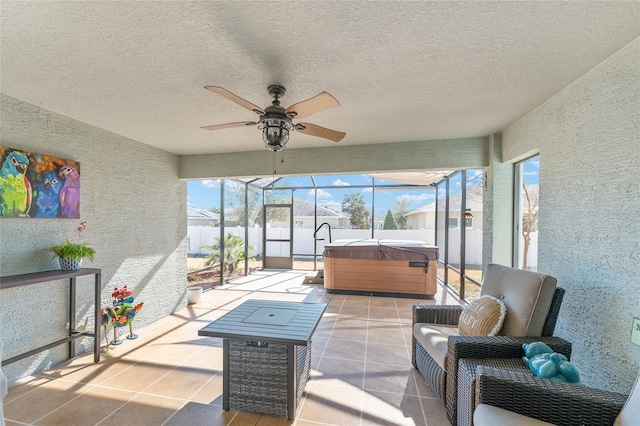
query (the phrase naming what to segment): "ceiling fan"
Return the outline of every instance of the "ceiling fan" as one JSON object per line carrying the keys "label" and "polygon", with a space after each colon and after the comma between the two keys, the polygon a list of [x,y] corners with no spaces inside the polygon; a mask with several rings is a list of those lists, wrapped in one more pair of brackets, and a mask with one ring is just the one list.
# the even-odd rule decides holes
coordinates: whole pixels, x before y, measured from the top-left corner
{"label": "ceiling fan", "polygon": [[289,132],[295,130],[307,135],[319,137],[338,142],[343,139],[346,133],[333,130],[309,123],[292,123],[293,118],[303,118],[327,109],[339,106],[339,102],[327,92],[323,92],[313,97],[290,106],[286,109],[280,105],[280,99],[285,93],[285,87],[278,85],[270,85],[267,90],[274,99],[271,105],[263,109],[218,86],[205,86],[205,88],[232,101],[245,108],[261,116],[257,122],[247,121],[237,122],[201,127],[206,130],[218,130],[227,128],[257,125],[262,132],[263,139],[266,148],[274,152],[284,149],[289,137]]}

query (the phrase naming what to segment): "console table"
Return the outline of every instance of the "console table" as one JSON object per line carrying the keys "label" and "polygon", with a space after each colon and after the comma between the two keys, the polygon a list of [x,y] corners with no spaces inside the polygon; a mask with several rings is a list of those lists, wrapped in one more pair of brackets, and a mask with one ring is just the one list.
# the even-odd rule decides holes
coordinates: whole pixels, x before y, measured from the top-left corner
{"label": "console table", "polygon": [[[101,269],[87,268],[82,268],[74,271],[55,270],[10,276],[0,277],[0,290],[9,288],[29,285],[38,283],[69,279],[69,291],[70,299],[68,315],[69,325],[69,332],[67,337],[18,355],[12,357],[2,361],[1,366],[7,365],[40,352],[68,342],[69,358],[75,357],[75,340],[82,337],[86,336],[94,338],[94,362],[99,362],[100,358],[100,343],[99,334],[101,319],[100,313],[101,279]],[[76,330],[76,278],[85,275],[95,275],[94,296],[94,332],[82,332]]]}

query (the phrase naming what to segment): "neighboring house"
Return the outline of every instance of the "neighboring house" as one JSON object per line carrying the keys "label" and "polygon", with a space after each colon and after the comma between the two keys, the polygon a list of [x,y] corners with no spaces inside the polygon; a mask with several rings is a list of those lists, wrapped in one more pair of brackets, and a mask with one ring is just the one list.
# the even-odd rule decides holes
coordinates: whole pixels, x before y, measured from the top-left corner
{"label": "neighboring house", "polygon": [[196,208],[187,206],[187,226],[217,226],[219,223],[219,214],[206,210]]}
{"label": "neighboring house", "polygon": [[317,226],[314,220],[315,208],[314,203],[308,201],[294,196],[294,228],[310,228],[312,229],[326,222],[333,228],[347,228],[349,222],[349,218],[341,213],[333,211],[317,204]]}
{"label": "neighboring house", "polygon": [[[467,189],[466,208],[466,216],[464,220],[466,225],[466,230],[482,230],[483,216],[483,189],[480,185]],[[407,229],[434,229],[435,223],[435,215],[436,201],[420,208],[411,211],[406,214],[407,220]],[[461,194],[455,194],[450,197],[449,204],[449,229],[459,229],[460,225],[460,212]],[[441,217],[444,217],[444,213],[443,206],[440,206],[441,210]]]}
{"label": "neighboring house", "polygon": [[[316,208],[313,203],[298,197],[294,197],[294,227],[298,229],[312,229],[326,222],[333,228],[347,228],[349,223],[349,218],[341,213],[333,211],[317,204],[317,223],[313,220],[316,212]],[[283,226],[283,224],[276,222],[272,222],[270,226],[274,227]]]}

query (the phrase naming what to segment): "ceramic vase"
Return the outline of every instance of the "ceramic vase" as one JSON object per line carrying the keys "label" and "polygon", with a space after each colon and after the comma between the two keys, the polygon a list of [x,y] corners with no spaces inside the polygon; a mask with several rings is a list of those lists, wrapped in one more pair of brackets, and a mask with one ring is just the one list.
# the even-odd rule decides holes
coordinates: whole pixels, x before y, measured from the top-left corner
{"label": "ceramic vase", "polygon": [[58,258],[61,270],[70,271],[76,270],[80,269],[82,264],[83,258],[73,258],[67,257],[63,258],[61,257],[59,258]]}

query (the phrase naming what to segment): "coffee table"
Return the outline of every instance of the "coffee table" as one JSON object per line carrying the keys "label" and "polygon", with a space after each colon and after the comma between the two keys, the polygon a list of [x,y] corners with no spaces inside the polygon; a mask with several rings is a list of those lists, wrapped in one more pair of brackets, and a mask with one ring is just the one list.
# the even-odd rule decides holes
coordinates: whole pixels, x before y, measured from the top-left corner
{"label": "coffee table", "polygon": [[288,419],[294,419],[298,404],[309,376],[311,356],[311,338],[326,308],[326,304],[259,300],[250,299],[198,331],[198,336],[223,337],[223,410],[249,411],[284,416]]}

